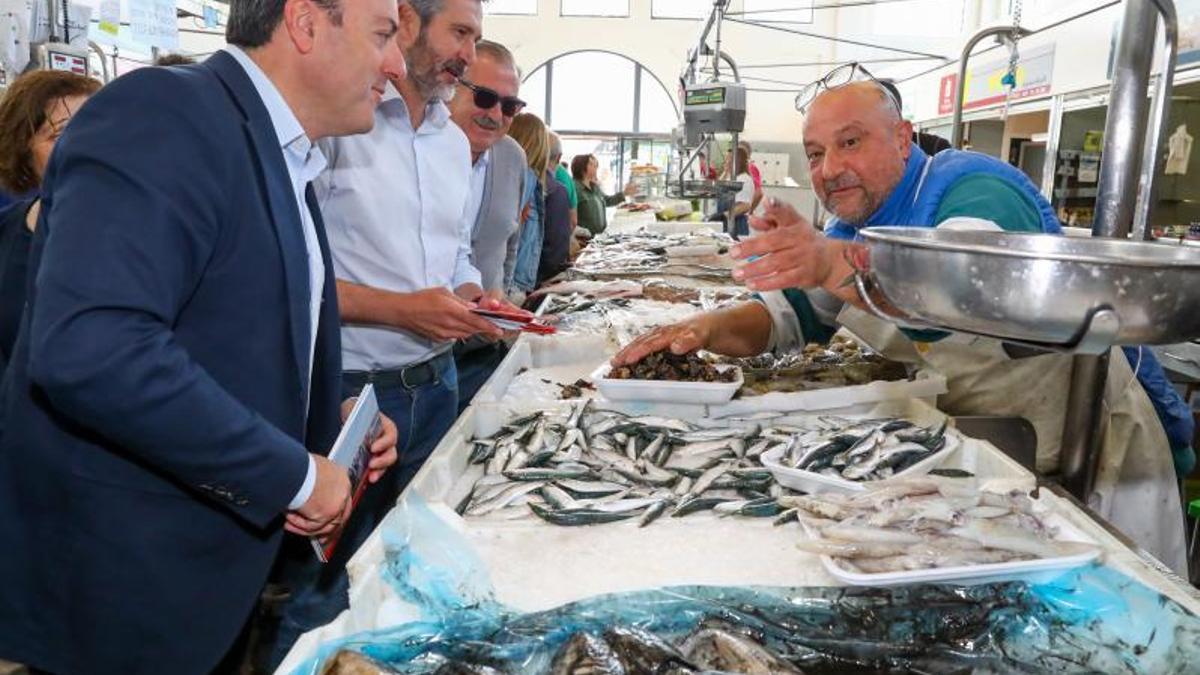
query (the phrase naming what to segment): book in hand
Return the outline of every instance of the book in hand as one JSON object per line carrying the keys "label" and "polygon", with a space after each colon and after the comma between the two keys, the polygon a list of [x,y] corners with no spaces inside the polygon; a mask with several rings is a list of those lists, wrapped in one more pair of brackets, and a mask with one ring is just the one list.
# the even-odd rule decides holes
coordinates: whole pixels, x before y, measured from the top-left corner
{"label": "book in hand", "polygon": [[[370,445],[380,431],[381,424],[377,399],[372,384],[367,384],[359,395],[328,456],[329,460],[347,470],[352,493],[351,512],[358,503],[367,486],[368,466],[371,458]],[[331,535],[323,547],[316,537],[309,540],[320,562],[328,562],[342,533],[340,528]]]}
{"label": "book in hand", "polygon": [[479,308],[472,308],[471,312],[486,319],[503,330],[526,332],[548,335],[556,332],[556,328],[539,322],[535,315],[524,310],[487,310]]}

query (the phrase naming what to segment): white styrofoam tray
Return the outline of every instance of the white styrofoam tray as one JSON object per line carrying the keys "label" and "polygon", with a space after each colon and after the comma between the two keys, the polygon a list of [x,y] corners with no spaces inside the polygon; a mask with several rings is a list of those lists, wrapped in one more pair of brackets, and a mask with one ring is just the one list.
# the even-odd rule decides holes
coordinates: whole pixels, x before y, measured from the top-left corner
{"label": "white styrofoam tray", "polygon": [[936,397],[948,391],[945,377],[930,370],[921,370],[913,380],[885,381],[876,381],[861,385],[854,385],[799,392],[775,392],[754,396],[744,396],[730,401],[726,404],[709,409],[709,415],[713,417],[725,417],[751,414],[764,411],[816,411],[849,408],[886,401],[912,398],[923,399],[933,404]]}
{"label": "white styrofoam tray", "polygon": [[719,404],[729,401],[744,382],[741,369],[734,366],[715,366],[720,371],[734,370],[735,380],[728,382],[671,381],[666,380],[614,379],[608,377],[612,367],[610,363],[604,363],[591,373],[590,377],[599,391],[606,399],[614,401],[643,401],[702,404]]}
{"label": "white styrofoam tray", "polygon": [[[868,485],[876,485],[884,483],[889,479],[870,481],[853,481],[787,466],[781,462],[785,448],[779,448],[764,453],[761,458],[763,465],[770,469],[777,482],[787,487],[813,494],[832,492],[843,493],[860,492],[866,490]],[[957,432],[947,428],[945,435],[946,442],[942,449],[898,473],[892,478],[902,478],[923,475],[938,466],[960,446],[961,440]]]}
{"label": "white styrofoam tray", "polygon": [[[707,417],[720,418],[746,416],[762,412],[786,412],[800,414],[819,411],[851,414],[865,412],[875,406],[886,402],[919,399],[933,406],[937,396],[947,391],[945,377],[925,369],[913,381],[879,381],[866,384],[791,393],[779,392],[711,403],[700,413]],[[544,388],[552,396],[539,396],[537,391],[510,392],[510,388],[522,369],[555,369],[544,374],[548,379],[565,382],[586,376],[615,353],[615,347],[609,343],[606,336],[583,335],[570,338],[522,334],[517,340],[509,354],[477,395],[475,401],[499,403],[519,394],[523,406],[556,402],[558,394],[551,388]],[[675,398],[658,401],[694,407]],[[680,410],[688,415],[693,411]]]}
{"label": "white styrofoam tray", "polygon": [[[870,574],[853,572],[843,567],[829,555],[820,556],[824,568],[834,578],[849,585],[860,586],[894,586],[911,584],[951,582],[968,585],[973,585],[1017,578],[1036,582],[1056,576],[1064,571],[1089,564],[1099,559],[1103,552],[1098,541],[1084,533],[1067,519],[1050,510],[1043,510],[1039,516],[1046,525],[1057,530],[1056,540],[1084,543],[1094,547],[1089,551],[1074,555],[1019,561]],[[816,538],[811,527],[802,521],[801,525],[805,535],[811,539]]]}

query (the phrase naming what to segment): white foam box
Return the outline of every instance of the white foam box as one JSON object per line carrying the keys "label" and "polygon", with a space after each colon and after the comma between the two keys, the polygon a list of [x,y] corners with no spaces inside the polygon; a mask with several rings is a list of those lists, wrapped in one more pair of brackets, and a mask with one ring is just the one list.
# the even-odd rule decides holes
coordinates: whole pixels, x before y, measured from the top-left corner
{"label": "white foam box", "polygon": [[[613,353],[605,338],[597,336],[566,340],[549,336],[522,335],[475,399],[479,403],[501,404],[511,410],[533,410],[542,405],[558,401],[561,390],[555,383],[567,384],[590,376],[608,360]],[[938,395],[946,391],[946,378],[930,371],[921,371],[913,381],[882,382],[793,393],[773,393],[736,399],[720,404],[675,404],[658,401],[621,401],[614,407],[635,414],[665,414],[693,418],[703,416],[718,418],[748,416],[762,412],[784,411],[800,414],[810,413],[851,414],[864,412],[882,403],[917,399],[934,406]],[[584,398],[596,396],[596,392],[584,390]]]}
{"label": "white foam box", "polygon": [[[641,530],[632,522],[577,528],[556,527],[534,519],[515,522],[496,522],[486,519],[463,519],[450,506],[462,499],[482,469],[467,466],[472,436],[492,434],[501,424],[500,410],[483,410],[473,405],[462,415],[408,488],[427,498],[434,513],[450,527],[460,531],[487,565],[499,600],[522,610],[544,609],[597,594],[691,583],[823,586],[844,584],[829,574],[818,556],[800,551],[793,544],[802,534],[799,526],[772,527],[769,519],[718,518],[711,514],[698,514],[674,521],[665,517]],[[386,563],[382,534],[377,529],[351,560],[350,608],[329,625],[303,636],[278,672],[289,673],[322,642],[415,620],[417,610],[397,598],[381,573]],[[1105,562],[1200,613],[1200,597],[1152,562],[1140,557],[1069,502],[1043,490],[1041,501],[1105,550]],[[1032,488],[1036,481],[1032,474],[987,442],[964,437],[962,444],[943,461],[942,467],[969,470],[990,486]],[[914,401],[880,403],[869,412],[874,415],[930,415],[929,407]]]}

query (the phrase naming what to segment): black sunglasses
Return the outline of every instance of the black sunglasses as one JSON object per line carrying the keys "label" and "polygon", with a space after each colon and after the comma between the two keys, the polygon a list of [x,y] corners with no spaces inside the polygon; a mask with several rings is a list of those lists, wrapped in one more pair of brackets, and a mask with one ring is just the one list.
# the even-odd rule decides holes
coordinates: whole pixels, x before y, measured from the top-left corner
{"label": "black sunglasses", "polygon": [[461,77],[457,81],[472,91],[474,96],[473,101],[475,106],[484,110],[488,110],[494,107],[498,102],[501,106],[501,113],[506,117],[512,117],[519,113],[526,106],[526,102],[516,97],[502,96],[497,92],[491,89],[477,85]]}

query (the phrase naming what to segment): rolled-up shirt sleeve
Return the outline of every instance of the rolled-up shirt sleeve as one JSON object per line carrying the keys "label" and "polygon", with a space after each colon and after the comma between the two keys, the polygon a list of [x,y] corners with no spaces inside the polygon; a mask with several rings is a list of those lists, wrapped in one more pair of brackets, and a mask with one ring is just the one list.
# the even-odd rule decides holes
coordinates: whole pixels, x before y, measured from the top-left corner
{"label": "rolled-up shirt sleeve", "polygon": [[457,288],[465,284],[472,283],[481,286],[482,276],[478,269],[471,263],[472,247],[472,236],[475,218],[473,214],[465,213],[468,209],[464,206],[459,229],[459,244],[456,257],[454,273],[452,279],[453,288]]}
{"label": "rolled-up shirt sleeve", "polygon": [[836,330],[836,317],[843,301],[823,290],[804,291],[797,289],[786,289],[781,291],[769,291],[755,295],[755,300],[761,303],[767,310],[773,322],[767,350],[778,353],[797,350],[812,342],[824,343],[830,339]]}

